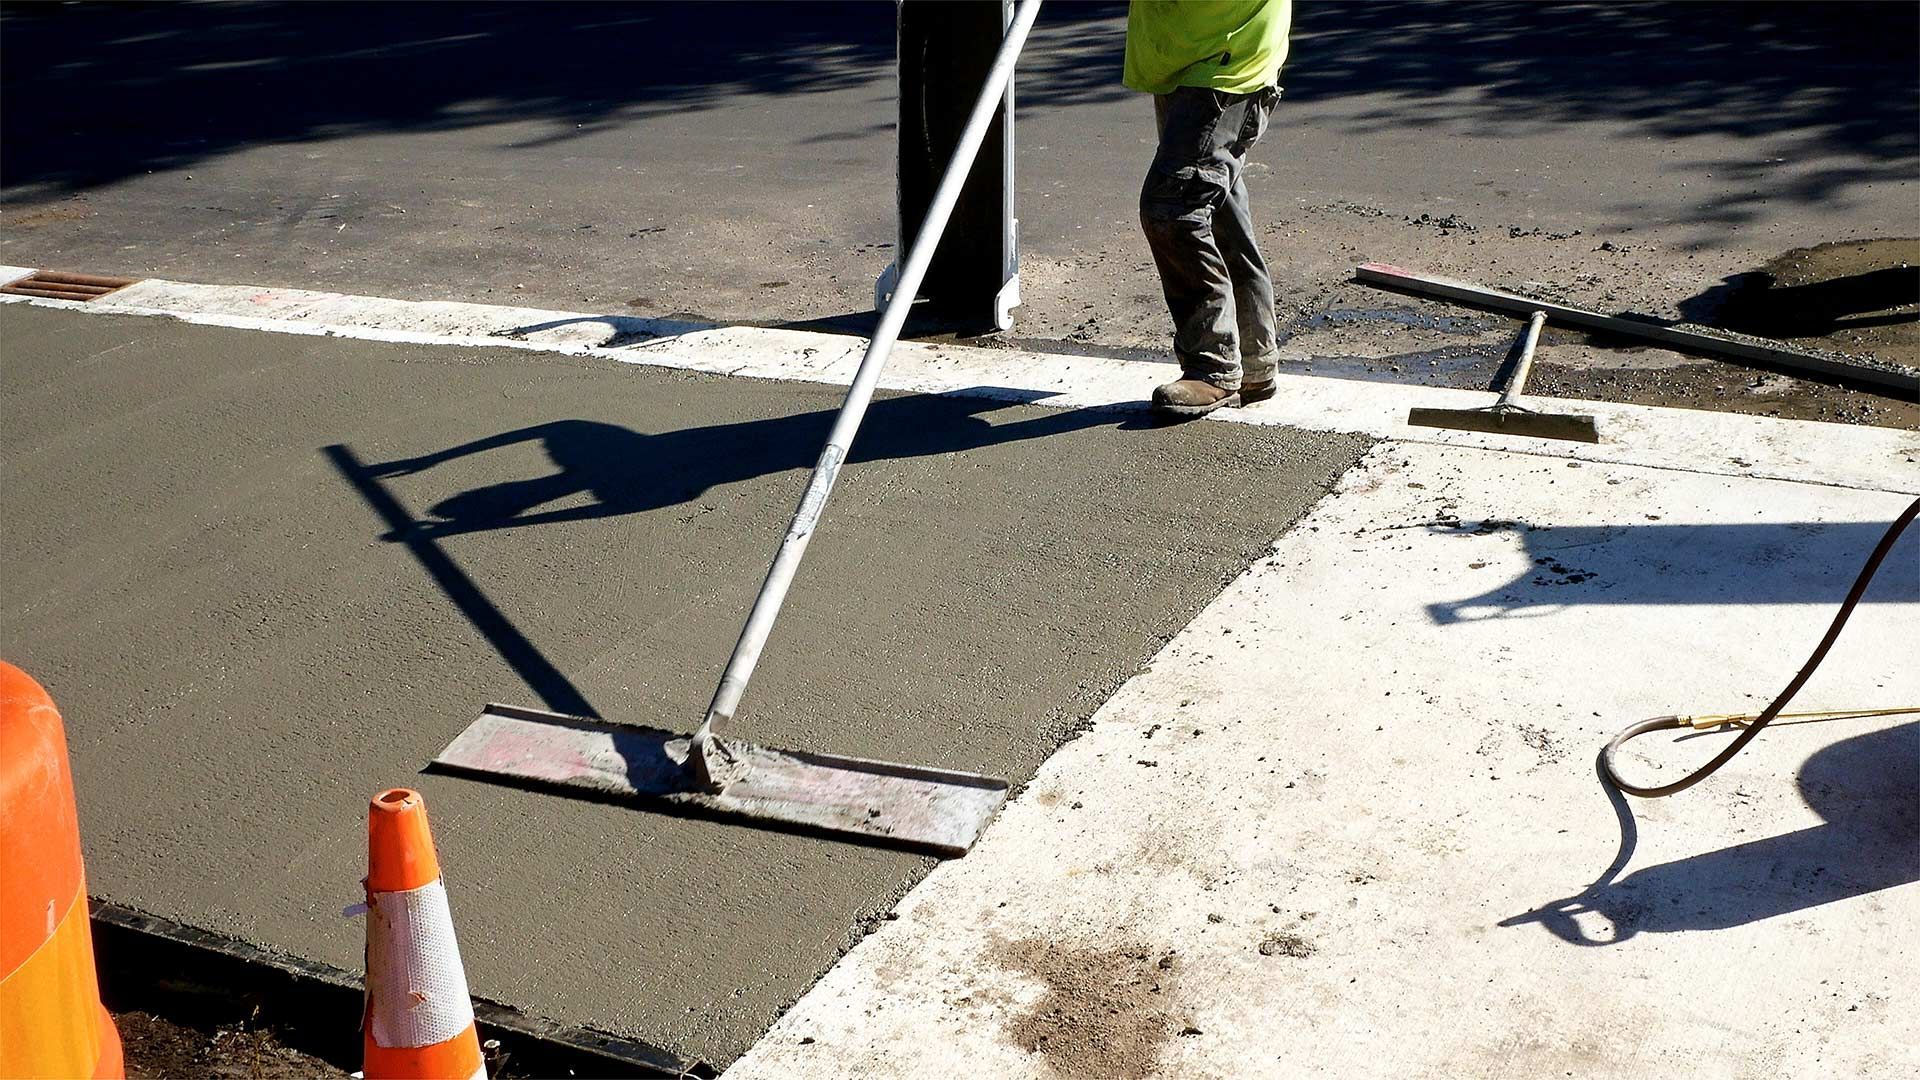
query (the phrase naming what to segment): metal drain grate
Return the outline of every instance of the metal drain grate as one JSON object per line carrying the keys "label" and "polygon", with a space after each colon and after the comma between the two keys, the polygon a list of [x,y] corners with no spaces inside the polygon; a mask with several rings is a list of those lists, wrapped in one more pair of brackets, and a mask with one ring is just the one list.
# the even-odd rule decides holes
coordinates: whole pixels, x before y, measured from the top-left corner
{"label": "metal drain grate", "polygon": [[78,301],[90,301],[135,283],[139,279],[131,279],[52,271],[38,271],[0,288],[0,293]]}

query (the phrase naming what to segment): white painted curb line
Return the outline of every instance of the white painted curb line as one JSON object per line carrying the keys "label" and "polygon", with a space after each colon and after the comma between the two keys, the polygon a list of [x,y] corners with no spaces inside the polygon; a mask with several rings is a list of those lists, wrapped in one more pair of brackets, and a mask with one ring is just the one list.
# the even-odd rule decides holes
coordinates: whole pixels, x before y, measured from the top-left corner
{"label": "white painted curb line", "polygon": [[[864,348],[864,338],[792,330],[740,327],[441,301],[412,301],[252,286],[206,285],[147,279],[93,302],[0,296],[1,301],[103,313],[167,316],[198,324],[413,344],[485,346],[600,357],[630,363],[735,376],[847,384]],[[1920,494],[1920,434],[1901,430],[1556,398],[1555,408],[1596,415],[1605,441],[1594,445],[1409,427],[1404,420],[1410,407],[1471,408],[1489,404],[1491,394],[1282,373],[1275,398],[1251,407],[1214,413],[1209,419],[1359,434],[1404,442],[1482,448],[1601,463],[1640,465],[1706,474],[1777,479]],[[982,396],[1062,408],[1138,408],[1171,368],[1157,363],[903,341],[897,348],[880,384],[890,390]],[[28,270],[0,266],[0,277]]]}

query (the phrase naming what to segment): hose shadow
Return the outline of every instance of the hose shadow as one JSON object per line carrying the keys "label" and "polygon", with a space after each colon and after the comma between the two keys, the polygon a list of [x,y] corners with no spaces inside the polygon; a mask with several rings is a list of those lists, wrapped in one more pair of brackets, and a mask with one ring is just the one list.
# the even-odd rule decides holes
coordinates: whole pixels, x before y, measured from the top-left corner
{"label": "hose shadow", "polygon": [[[1621,824],[1622,842],[1616,857],[1595,883],[1578,894],[1499,922],[1502,928],[1537,923],[1565,942],[1591,947],[1618,944],[1640,934],[1726,929],[1920,881],[1920,790],[1914,784],[1913,763],[1920,758],[1920,723],[1909,723],[1844,739],[1813,754],[1802,766],[1795,781],[1804,800],[1826,820],[1823,824],[1645,868],[1618,879],[1634,851],[1638,836],[1624,796],[1609,786],[1605,789]],[[1597,921],[1611,927],[1605,935],[1595,933]]]}

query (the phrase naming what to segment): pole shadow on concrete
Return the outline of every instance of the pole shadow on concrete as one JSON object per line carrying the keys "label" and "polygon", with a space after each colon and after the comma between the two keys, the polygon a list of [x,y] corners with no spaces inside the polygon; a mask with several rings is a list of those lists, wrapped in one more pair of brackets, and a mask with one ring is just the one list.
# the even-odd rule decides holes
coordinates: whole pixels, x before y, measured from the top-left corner
{"label": "pole shadow on concrete", "polygon": [[348,446],[337,444],[322,448],[331,463],[389,527],[388,538],[403,544],[453,603],[542,701],[556,711],[587,717],[600,716],[576,686],[502,613],[480,586],[441,549],[413,517],[377,479],[378,471],[364,466]]}
{"label": "pole shadow on concrete", "polygon": [[[1538,617],[1566,608],[1595,605],[1839,604],[1861,563],[1887,529],[1886,522],[1810,522],[1696,525],[1651,523],[1631,526],[1553,527],[1512,520],[1489,519],[1477,521],[1437,521],[1417,527],[1468,540],[1507,532],[1518,536],[1526,567],[1502,584],[1465,599],[1428,604],[1428,613],[1435,623],[1445,625],[1501,618]],[[1862,600],[1868,603],[1912,603],[1920,600],[1920,577],[1909,540]],[[1488,558],[1476,548],[1471,557]]]}
{"label": "pole shadow on concrete", "polygon": [[[529,442],[539,442],[559,472],[482,486],[444,498],[430,507],[430,520],[405,519],[404,527],[392,526],[384,539],[407,543],[475,532],[586,520],[650,511],[688,502],[716,487],[779,472],[811,468],[837,411],[820,410],[787,416],[648,434],[602,421],[563,419],[504,432],[426,454],[363,467],[365,478],[381,478],[416,473],[459,458]],[[969,396],[915,395],[876,400],[852,449],[850,463],[946,454],[1107,425],[1129,428],[1148,424],[1144,418],[1100,409],[1060,410],[1006,423],[993,424],[978,414],[1015,406],[1019,401]],[[592,497],[589,503],[548,510],[539,507],[584,494]],[[1047,396],[1008,390],[1003,397],[1031,400]]]}
{"label": "pole shadow on concrete", "polygon": [[[781,417],[650,434],[603,422],[564,419],[505,432],[418,457],[366,464],[345,444],[324,447],[322,453],[388,527],[383,539],[404,545],[448,598],[550,710],[583,717],[601,717],[585,695],[512,621],[438,543],[441,538],[473,532],[576,521],[643,512],[687,502],[713,487],[770,473],[811,467],[836,413],[822,410]],[[943,454],[1106,425],[1130,428],[1150,423],[1141,417],[1100,409],[1060,410],[996,426],[978,414],[1046,397],[1026,390],[995,390],[996,398],[918,395],[876,399],[850,457],[853,462]],[[460,457],[532,441],[541,442],[558,473],[488,485],[443,499],[431,508],[437,519],[418,519],[380,482],[383,478],[414,473]],[[585,492],[593,502],[542,512],[537,507]]]}
{"label": "pole shadow on concrete", "polygon": [[[811,466],[837,411],[822,411],[649,435],[606,422],[566,419],[513,430],[420,456],[368,464],[343,443],[324,447],[322,453],[389,528],[383,539],[404,545],[449,599],[548,708],[573,718],[602,719],[580,689],[530,640],[438,543],[444,537],[488,530],[584,520],[660,509],[688,501],[714,486]],[[850,459],[854,462],[944,454],[1104,425],[1133,428],[1148,422],[1107,409],[1054,410],[996,426],[977,415],[1048,396],[1023,390],[995,389],[1001,399],[935,395],[884,398],[874,402]],[[560,471],[546,476],[501,482],[451,496],[432,507],[439,520],[417,519],[382,482],[382,478],[419,472],[454,459],[537,440]],[[674,731],[637,726],[616,733],[611,748],[620,756],[632,790],[659,795],[674,792],[687,782],[684,768],[663,751]],[[755,820],[752,826],[889,848],[889,842],[794,823]],[[626,795],[584,793],[575,786],[528,781],[514,786],[560,790],[573,797],[630,803]],[[652,800],[648,809],[678,817],[712,817],[699,806]],[[535,513],[538,506],[585,493],[595,499],[588,505]],[[544,722],[568,724],[565,718],[544,718]]]}
{"label": "pole shadow on concrete", "polygon": [[[1638,836],[1624,795],[1607,788],[1622,828],[1622,844],[1613,862],[1594,884],[1578,894],[1501,921],[1503,928],[1538,923],[1566,943],[1588,946],[1616,945],[1639,934],[1726,929],[1920,881],[1920,796],[1913,788],[1914,764],[1920,757],[1920,724],[1910,723],[1846,738],[1814,753],[1801,767],[1795,780],[1802,798],[1826,820],[1823,824],[1644,868],[1618,879],[1634,850]],[[1761,738],[1746,753],[1781,754],[1786,740]],[[1605,936],[1595,933],[1601,920],[1611,927]]]}
{"label": "pole shadow on concrete", "polygon": [[[567,327],[595,324],[605,325],[611,333],[595,347],[608,349],[659,345],[701,332],[723,330],[732,325],[800,331],[870,339],[884,314],[880,309],[868,309],[796,320],[722,323],[676,317],[656,318],[637,316],[597,315],[574,316],[497,330],[489,336],[514,340],[526,340],[534,334]],[[923,299],[917,301],[899,335],[903,340],[948,336],[958,339],[983,336],[998,331],[933,313]]]}
{"label": "pole shadow on concrete", "polygon": [[594,347],[607,349],[659,344],[699,332],[720,329],[719,324],[676,319],[659,319],[635,316],[583,315],[532,323],[495,331],[488,336],[513,340],[525,340],[534,334],[567,327],[594,324],[604,325],[610,332],[608,337],[596,343]]}
{"label": "pole shadow on concrete", "polygon": [[[695,793],[684,765],[666,751],[670,742],[685,739],[684,733],[626,722],[611,727],[575,685],[538,649],[438,544],[378,478],[379,466],[365,466],[348,446],[337,444],[322,448],[331,463],[389,526],[388,538],[405,545],[441,589],[538,698],[561,716],[542,715],[540,723],[610,735],[608,748],[618,757],[628,793],[609,787],[599,792],[572,782],[543,780],[445,764],[436,758],[421,770],[479,777],[490,782],[529,790],[555,792],[575,799],[628,805],[641,804],[649,812],[683,818],[698,818],[734,827],[826,838],[866,847],[893,849],[901,846],[880,836],[862,836],[805,824],[716,811],[702,801],[674,802],[679,793]],[[525,711],[489,704],[487,712],[498,715]],[[794,757],[810,757],[797,751],[784,751]]]}

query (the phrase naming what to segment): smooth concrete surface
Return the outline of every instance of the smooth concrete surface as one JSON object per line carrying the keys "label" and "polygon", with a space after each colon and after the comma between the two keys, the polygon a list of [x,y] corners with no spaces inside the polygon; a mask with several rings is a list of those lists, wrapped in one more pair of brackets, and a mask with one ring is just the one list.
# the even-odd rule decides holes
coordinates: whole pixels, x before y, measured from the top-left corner
{"label": "smooth concrete surface", "polygon": [[[1100,711],[1091,730],[1055,755],[966,860],[941,867],[727,1074],[737,1080],[867,1077],[1633,1077],[1910,1076],[1920,1071],[1920,1002],[1912,975],[1920,946],[1920,720],[1910,716],[1779,725],[1702,785],[1662,801],[1612,801],[1595,778],[1595,752],[1622,726],[1653,715],[1758,710],[1812,651],[1868,552],[1910,496],[1446,447],[1384,443]],[[1909,531],[1795,709],[1920,706],[1920,533]],[[1636,742],[1624,759],[1634,776],[1673,779],[1730,736],[1668,736]]]}
{"label": "smooth concrete surface", "polygon": [[[540,795],[418,771],[491,698],[689,727],[698,717],[840,397],[832,387],[636,368],[590,357],[255,332],[2,304],[0,651],[47,684],[67,716],[93,892],[111,900],[351,968],[359,963],[362,929],[340,911],[359,898],[367,798],[392,784],[426,793],[474,991],[567,1022],[600,1025],[712,1063],[731,1061],[932,865],[912,855]],[[738,733],[763,743],[1002,773],[1022,781],[1210,599],[1269,546],[1364,449],[1365,439],[1218,423],[1160,427],[1116,411],[1039,409],[987,398],[890,397],[877,402],[739,718]],[[398,537],[362,492],[393,496],[418,523]],[[368,469],[353,484],[329,448],[342,445]]]}

